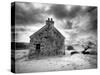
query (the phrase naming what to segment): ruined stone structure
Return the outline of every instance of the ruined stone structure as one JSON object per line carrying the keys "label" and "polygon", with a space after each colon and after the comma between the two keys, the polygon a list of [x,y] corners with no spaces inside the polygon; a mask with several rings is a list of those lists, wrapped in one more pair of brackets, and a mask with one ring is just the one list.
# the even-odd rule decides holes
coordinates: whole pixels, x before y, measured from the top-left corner
{"label": "ruined stone structure", "polygon": [[28,55],[29,59],[34,58],[36,56],[50,56],[54,55],[52,56],[59,55],[64,55],[65,53],[65,48],[64,41],[65,37],[54,27],[54,21],[51,19],[49,17],[47,21],[46,19],[46,25],[36,32],[30,36],[30,43],[29,47],[30,45],[29,49],[30,47],[29,56]]}

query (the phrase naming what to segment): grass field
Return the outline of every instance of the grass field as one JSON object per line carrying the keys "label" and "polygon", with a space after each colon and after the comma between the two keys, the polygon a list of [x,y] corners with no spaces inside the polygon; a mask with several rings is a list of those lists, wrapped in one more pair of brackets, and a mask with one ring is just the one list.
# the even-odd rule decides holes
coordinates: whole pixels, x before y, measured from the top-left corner
{"label": "grass field", "polygon": [[15,58],[16,60],[15,65],[16,73],[22,73],[35,72],[39,72],[54,71],[60,71],[65,70],[63,71],[71,70],[75,70],[88,69],[92,69],[97,67],[97,55],[93,55],[85,54],[86,55],[79,53],[72,55],[70,55],[70,52],[66,50],[66,55],[62,56],[58,56],[44,57],[38,57],[34,59],[30,60],[29,61],[27,57],[29,50],[16,50],[15,55],[16,55]]}

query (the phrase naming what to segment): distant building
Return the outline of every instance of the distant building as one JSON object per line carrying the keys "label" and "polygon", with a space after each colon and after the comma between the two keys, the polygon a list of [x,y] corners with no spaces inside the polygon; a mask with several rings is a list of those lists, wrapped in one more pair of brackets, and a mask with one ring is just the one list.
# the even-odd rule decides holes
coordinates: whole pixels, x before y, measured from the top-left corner
{"label": "distant building", "polygon": [[46,25],[39,30],[35,33],[30,36],[30,43],[29,47],[30,45],[29,59],[34,58],[36,56],[51,56],[60,55],[64,55],[65,53],[65,48],[64,41],[65,37],[54,27],[54,21],[51,19],[49,17],[47,21],[46,19]]}

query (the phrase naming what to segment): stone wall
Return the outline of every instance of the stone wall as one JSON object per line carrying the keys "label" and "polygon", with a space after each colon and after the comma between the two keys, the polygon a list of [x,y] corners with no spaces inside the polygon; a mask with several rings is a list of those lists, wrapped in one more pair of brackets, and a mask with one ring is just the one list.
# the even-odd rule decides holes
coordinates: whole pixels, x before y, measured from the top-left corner
{"label": "stone wall", "polygon": [[[30,42],[30,47],[29,58],[32,58],[38,56],[50,56],[61,55],[65,54],[65,52],[64,39],[61,35],[55,28],[51,26],[52,27],[48,27],[42,31],[41,31],[35,35],[36,36],[31,37]],[[40,53],[36,53],[36,44],[40,44]]]}

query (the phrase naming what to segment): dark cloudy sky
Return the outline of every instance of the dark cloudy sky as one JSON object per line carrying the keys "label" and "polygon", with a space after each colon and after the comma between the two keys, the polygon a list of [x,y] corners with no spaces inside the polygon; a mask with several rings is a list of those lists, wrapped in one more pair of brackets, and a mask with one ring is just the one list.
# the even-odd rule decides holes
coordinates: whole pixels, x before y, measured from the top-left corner
{"label": "dark cloudy sky", "polygon": [[[16,37],[15,41],[18,42],[29,42],[29,36],[38,30],[45,25],[45,21],[48,17],[53,18],[53,19],[55,22],[54,26],[65,36],[66,40],[73,40],[71,41],[85,38],[93,37],[91,38],[96,38],[97,30],[97,7],[93,6],[86,6],[72,5],[68,5],[54,4],[50,4],[36,3],[20,2],[16,2],[15,5],[15,31],[16,31],[15,33]],[[12,31],[14,28],[14,24],[12,24]],[[13,5],[12,6],[13,8]],[[13,34],[13,31],[12,32]]]}

